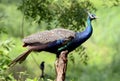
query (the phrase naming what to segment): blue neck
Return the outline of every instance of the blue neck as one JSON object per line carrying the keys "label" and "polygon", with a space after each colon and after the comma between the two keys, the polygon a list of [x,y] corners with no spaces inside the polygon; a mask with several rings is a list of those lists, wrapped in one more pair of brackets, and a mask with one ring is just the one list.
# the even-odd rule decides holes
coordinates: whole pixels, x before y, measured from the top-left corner
{"label": "blue neck", "polygon": [[90,18],[88,17],[87,21],[87,25],[86,29],[82,32],[85,38],[89,38],[91,36],[93,29],[92,27]]}

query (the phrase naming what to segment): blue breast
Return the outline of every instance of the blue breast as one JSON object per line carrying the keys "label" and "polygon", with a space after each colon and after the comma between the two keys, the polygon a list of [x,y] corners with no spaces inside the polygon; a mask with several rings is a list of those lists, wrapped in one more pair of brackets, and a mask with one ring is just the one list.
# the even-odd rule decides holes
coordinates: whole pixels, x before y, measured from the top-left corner
{"label": "blue breast", "polygon": [[88,39],[89,39],[90,35],[91,37],[92,32],[88,34],[87,34],[83,32],[79,33],[76,33],[76,35],[74,39],[68,43],[66,50],[69,50],[69,52],[74,50],[75,49],[83,43]]}

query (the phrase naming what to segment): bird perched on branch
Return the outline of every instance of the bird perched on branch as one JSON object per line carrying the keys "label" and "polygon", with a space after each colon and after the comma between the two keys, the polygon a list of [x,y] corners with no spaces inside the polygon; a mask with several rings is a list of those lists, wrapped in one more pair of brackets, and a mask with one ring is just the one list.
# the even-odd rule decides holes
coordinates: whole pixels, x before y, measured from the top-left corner
{"label": "bird perched on branch", "polygon": [[31,52],[34,51],[38,52],[45,51],[53,53],[59,55],[61,51],[68,50],[68,52],[71,52],[72,51],[87,40],[91,35],[93,31],[93,29],[91,23],[92,20],[96,19],[96,16],[92,14],[91,15],[88,11],[87,25],[86,29],[84,31],[80,32],[75,32],[67,29],[59,28],[47,31],[41,32],[34,34],[31,35],[23,39],[24,44],[23,47],[28,47],[28,50],[20,55],[14,60],[11,62],[9,66],[11,66],[17,63],[22,63]]}
{"label": "bird perched on branch", "polygon": [[40,65],[40,67],[41,73],[40,78],[44,78],[44,71],[45,67],[44,63],[46,62],[42,61]]}

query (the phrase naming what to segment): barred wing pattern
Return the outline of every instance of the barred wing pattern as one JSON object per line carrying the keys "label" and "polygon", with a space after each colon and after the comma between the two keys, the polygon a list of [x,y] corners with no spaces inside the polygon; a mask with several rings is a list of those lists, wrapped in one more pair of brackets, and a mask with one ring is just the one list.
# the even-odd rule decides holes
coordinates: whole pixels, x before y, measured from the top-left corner
{"label": "barred wing pattern", "polygon": [[23,39],[23,42],[29,44],[29,43],[33,43],[46,44],[50,42],[52,42],[56,40],[63,39],[68,39],[69,37],[73,37],[74,39],[75,35],[75,31],[74,33],[73,31],[61,28],[58,28],[56,29],[51,30],[47,31],[49,30],[42,32],[38,32],[40,33],[33,34]]}

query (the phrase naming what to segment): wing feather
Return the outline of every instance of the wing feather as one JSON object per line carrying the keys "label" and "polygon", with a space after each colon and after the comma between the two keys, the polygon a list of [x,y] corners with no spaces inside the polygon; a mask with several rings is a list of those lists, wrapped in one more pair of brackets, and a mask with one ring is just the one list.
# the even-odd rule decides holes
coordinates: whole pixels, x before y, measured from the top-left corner
{"label": "wing feather", "polygon": [[48,32],[48,30],[43,32],[39,32],[31,35],[23,39],[23,42],[28,44],[35,43],[44,44],[55,41],[55,40],[64,39],[70,39],[68,38],[73,37],[73,39],[75,35],[75,31],[74,33],[73,31],[61,28],[56,28],[58,29],[49,30]]}

